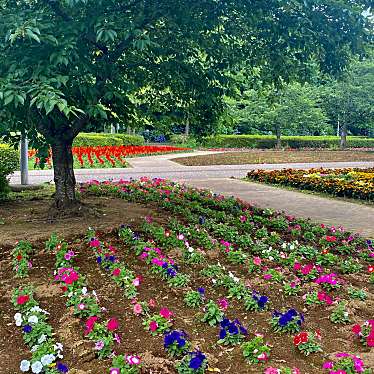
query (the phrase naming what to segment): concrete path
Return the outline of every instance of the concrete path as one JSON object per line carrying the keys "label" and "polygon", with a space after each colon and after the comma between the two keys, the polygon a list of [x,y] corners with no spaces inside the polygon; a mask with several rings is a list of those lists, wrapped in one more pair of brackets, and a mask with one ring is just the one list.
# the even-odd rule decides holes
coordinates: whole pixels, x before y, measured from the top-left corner
{"label": "concrete path", "polygon": [[202,180],[184,181],[190,185],[199,188],[203,188],[211,190],[216,193],[220,193],[226,196],[234,196],[263,208],[271,208],[280,211],[285,211],[287,214],[299,217],[310,218],[314,221],[320,223],[337,226],[342,226],[350,231],[357,232],[368,238],[374,239],[374,206],[365,205],[357,203],[353,203],[331,198],[325,198],[304,193],[291,191],[258,183],[255,183],[232,179],[206,179]]}
{"label": "concrete path", "polygon": [[[359,167],[363,168],[374,167],[374,162],[336,162],[284,164],[258,164],[236,165],[191,166],[186,166],[175,163],[172,159],[183,156],[211,154],[215,152],[203,151],[194,153],[161,155],[129,159],[131,168],[117,169],[76,169],[75,174],[78,182],[85,182],[93,179],[100,180],[114,180],[136,178],[144,176],[165,178],[185,182],[193,186],[210,189],[217,193],[221,193],[231,196],[235,196],[261,207],[267,207],[287,212],[289,214],[301,217],[310,218],[314,221],[336,226],[341,225],[352,231],[358,232],[369,238],[374,238],[374,206],[366,206],[362,204],[351,203],[335,199],[330,199],[259,184],[240,181],[230,177],[243,178],[249,170],[258,169],[266,169],[271,170],[287,168],[298,168],[305,169],[323,167],[332,168]],[[53,170],[42,170],[40,171],[30,171],[30,184],[37,184],[53,181]],[[18,172],[11,177],[11,184],[19,184],[20,177]]]}

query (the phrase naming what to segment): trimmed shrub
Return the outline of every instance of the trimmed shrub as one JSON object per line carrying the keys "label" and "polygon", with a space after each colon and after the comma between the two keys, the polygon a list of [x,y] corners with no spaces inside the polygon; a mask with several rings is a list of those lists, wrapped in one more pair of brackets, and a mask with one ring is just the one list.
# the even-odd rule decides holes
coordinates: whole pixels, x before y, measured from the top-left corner
{"label": "trimmed shrub", "polygon": [[9,146],[4,144],[0,144],[0,200],[4,199],[9,191],[8,185],[8,181],[7,177],[19,168],[19,152],[13,148]]}
{"label": "trimmed shrub", "polygon": [[[225,148],[247,148],[268,149],[276,147],[276,137],[271,135],[218,135],[216,136],[204,138],[203,143],[204,147]],[[339,148],[340,138],[336,136],[283,136],[281,139],[283,147],[295,149],[306,148]],[[347,147],[358,148],[374,147],[374,139],[362,137],[347,137]]]}
{"label": "trimmed shrub", "polygon": [[81,133],[74,139],[73,146],[77,147],[100,146],[104,146],[137,145],[144,145],[144,137],[136,135],[118,134],[93,133]]}

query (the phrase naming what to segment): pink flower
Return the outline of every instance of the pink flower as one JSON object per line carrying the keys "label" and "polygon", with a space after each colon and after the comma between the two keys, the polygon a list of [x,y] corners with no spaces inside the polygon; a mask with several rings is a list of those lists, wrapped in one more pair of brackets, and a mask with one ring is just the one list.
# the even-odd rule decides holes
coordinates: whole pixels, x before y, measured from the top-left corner
{"label": "pink flower", "polygon": [[110,368],[110,374],[120,374],[120,369],[118,368]]}
{"label": "pink flower", "polygon": [[229,304],[227,299],[223,298],[223,299],[218,300],[218,304],[220,308],[220,309],[225,310],[228,308]]}
{"label": "pink flower", "polygon": [[301,269],[301,264],[296,262],[294,265],[294,270],[297,271]]}
{"label": "pink flower", "polygon": [[264,374],[279,374],[281,373],[279,369],[273,367],[269,367],[265,369]]}
{"label": "pink flower", "polygon": [[108,321],[107,325],[107,329],[110,331],[113,331],[117,329],[118,329],[119,325],[118,320],[114,318],[112,318]]}
{"label": "pink flower", "polygon": [[81,303],[79,304],[78,305],[78,309],[80,310],[84,310],[85,308],[85,304]]}
{"label": "pink flower", "polygon": [[114,339],[119,345],[121,343],[121,339],[119,334],[115,333],[114,335]]}
{"label": "pink flower", "polygon": [[149,324],[149,329],[153,332],[155,332],[156,331],[158,327],[158,323],[155,321],[151,321]]}
{"label": "pink flower", "polygon": [[330,361],[326,361],[325,363],[324,361],[322,368],[325,369],[332,369],[334,365],[334,363]]}
{"label": "pink flower", "polygon": [[134,305],[133,310],[136,315],[140,315],[141,314],[143,310],[141,304],[138,303]]}
{"label": "pink flower", "polygon": [[292,369],[292,374],[301,374],[301,373],[300,369],[299,369],[295,367]]}
{"label": "pink flower", "polygon": [[121,269],[117,268],[115,268],[112,273],[113,276],[119,276],[121,273]]}
{"label": "pink flower", "polygon": [[262,262],[261,258],[257,256],[253,258],[253,264],[257,266],[260,266]]}
{"label": "pink flower", "polygon": [[141,278],[137,277],[132,281],[134,282],[132,282],[135,287],[138,287],[140,284],[140,279]]}
{"label": "pink flower", "polygon": [[140,358],[138,356],[128,355],[127,357],[126,355],[126,360],[129,365],[139,365],[140,363]]}
{"label": "pink flower", "polygon": [[92,316],[87,319],[86,324],[85,335],[89,334],[92,331],[95,324],[98,319],[98,317],[94,316]]}
{"label": "pink flower", "polygon": [[148,305],[152,308],[154,308],[156,305],[156,301],[154,299],[150,299],[148,303]]}
{"label": "pink flower", "polygon": [[172,317],[173,313],[167,308],[163,308],[161,309],[159,314],[163,317],[167,319],[170,319]]}
{"label": "pink flower", "polygon": [[146,252],[144,252],[138,257],[142,260],[143,260],[149,256],[150,255]]}
{"label": "pink flower", "polygon": [[258,360],[262,361],[266,361],[268,359],[268,355],[264,352],[262,353],[258,356],[257,357]]}
{"label": "pink flower", "polygon": [[96,342],[95,347],[96,350],[102,350],[104,347],[104,342],[100,340],[101,341]]}
{"label": "pink flower", "polygon": [[89,247],[100,247],[101,244],[99,240],[95,238],[91,240],[89,245],[91,246]]}
{"label": "pink flower", "polygon": [[273,275],[272,277],[272,274],[266,274],[262,277],[266,280],[268,280],[272,279]]}

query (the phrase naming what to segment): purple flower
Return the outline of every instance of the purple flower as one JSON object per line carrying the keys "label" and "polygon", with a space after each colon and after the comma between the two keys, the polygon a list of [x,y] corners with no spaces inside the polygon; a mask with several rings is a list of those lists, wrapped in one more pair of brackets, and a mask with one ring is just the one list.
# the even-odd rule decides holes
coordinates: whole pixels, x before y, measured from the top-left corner
{"label": "purple flower", "polygon": [[61,372],[62,373],[67,373],[68,371],[68,367],[64,364],[60,362],[58,362],[57,365],[57,370]]}

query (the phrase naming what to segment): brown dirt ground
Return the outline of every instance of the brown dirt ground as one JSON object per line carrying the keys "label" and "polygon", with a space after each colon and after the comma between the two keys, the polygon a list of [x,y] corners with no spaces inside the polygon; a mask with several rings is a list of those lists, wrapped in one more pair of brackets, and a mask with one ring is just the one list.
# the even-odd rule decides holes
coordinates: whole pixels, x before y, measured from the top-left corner
{"label": "brown dirt ground", "polygon": [[374,152],[372,151],[349,150],[345,151],[319,150],[310,151],[298,150],[253,150],[247,151],[227,152],[223,153],[199,156],[183,157],[173,159],[173,161],[187,166],[225,165],[260,164],[292,163],[325,162],[364,161],[374,161]]}
{"label": "brown dirt ground", "polygon": [[[87,277],[89,287],[96,290],[101,304],[108,309],[108,317],[119,318],[122,341],[116,350],[120,353],[141,353],[145,366],[142,373],[153,374],[176,373],[163,348],[162,337],[152,337],[141,327],[141,320],[133,315],[129,301],[124,298],[122,292],[98,266],[92,252],[81,240],[89,225],[101,231],[100,239],[108,241],[118,249],[118,255],[135,273],[144,277],[139,290],[139,300],[157,299],[158,307],[167,307],[175,313],[175,328],[186,330],[192,339],[209,356],[211,367],[217,367],[223,373],[263,373],[264,365],[249,366],[245,364],[239,346],[226,348],[216,344],[218,329],[196,321],[200,315],[193,309],[187,308],[183,302],[183,290],[172,289],[156,277],[147,272],[147,265],[141,262],[117,239],[116,235],[105,231],[122,223],[130,224],[136,229],[145,216],[151,214],[156,222],[164,223],[169,215],[151,207],[128,203],[122,200],[105,198],[90,198],[85,201],[95,205],[103,212],[100,218],[67,220],[51,225],[45,219],[48,207],[45,201],[17,202],[0,207],[0,216],[6,223],[0,227],[0,364],[0,374],[19,374],[19,360],[30,357],[20,332],[13,322],[14,310],[9,301],[14,286],[30,282],[36,286],[38,301],[51,313],[50,322],[56,334],[56,338],[65,345],[65,361],[73,374],[105,374],[110,366],[110,360],[100,361],[95,359],[92,353],[92,345],[83,339],[83,326],[65,306],[59,289],[53,282],[54,255],[43,251],[44,241],[53,231],[70,240],[70,245],[78,255],[75,263]],[[268,323],[270,312],[254,313],[245,311],[241,302],[231,301],[226,315],[230,318],[237,318],[249,328],[251,338],[255,331],[264,333],[273,348],[269,365],[279,365],[298,366],[303,374],[321,373],[322,355],[313,355],[306,359],[294,350],[291,335],[278,335],[271,332]],[[351,338],[350,326],[332,325],[328,318],[331,311],[322,306],[314,306],[305,310],[308,331],[320,328],[322,332],[324,350],[329,353],[341,351],[361,352],[364,359],[373,363],[372,355]],[[223,254],[211,253],[210,264],[218,261],[248,281],[259,291],[267,295],[272,302],[271,309],[283,306],[295,307],[300,310],[306,307],[298,297],[286,297],[278,289],[277,284],[260,281],[247,273],[244,267],[229,264]],[[28,280],[19,280],[12,276],[10,249],[18,239],[30,239],[37,249]],[[207,297],[216,300],[226,294],[224,289],[211,287],[210,283],[199,275],[200,265],[182,265],[180,270],[192,276],[191,288],[206,287]],[[370,293],[366,303],[350,303],[350,310],[354,312],[354,322],[370,318],[374,307],[374,294]],[[360,277],[350,275],[346,280],[360,288],[367,286]]]}

